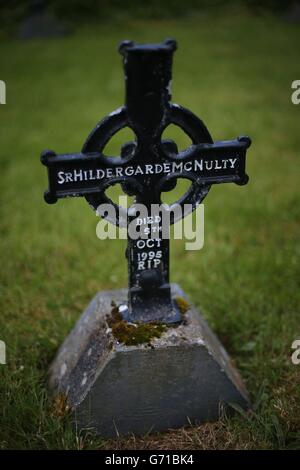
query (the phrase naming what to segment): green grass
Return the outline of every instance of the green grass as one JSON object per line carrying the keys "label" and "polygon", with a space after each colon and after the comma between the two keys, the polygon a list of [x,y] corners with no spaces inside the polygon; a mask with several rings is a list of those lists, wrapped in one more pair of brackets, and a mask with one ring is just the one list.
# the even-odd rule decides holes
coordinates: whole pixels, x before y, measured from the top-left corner
{"label": "green grass", "polygon": [[[1,203],[1,315],[0,338],[7,344],[7,365],[0,365],[0,448],[173,448],[300,448],[300,367],[291,363],[291,344],[300,334],[299,309],[299,243],[300,193],[299,188],[300,106],[291,105],[291,81],[300,78],[299,47],[300,31],[297,25],[286,24],[274,18],[220,15],[213,18],[205,15],[181,20],[141,22],[131,21],[82,27],[76,34],[59,40],[19,42],[2,38],[0,46],[1,67],[0,78],[7,82],[7,105],[0,105]],[[117,42],[128,37],[140,42],[161,40],[167,37],[175,37],[179,44],[174,63],[173,99],[193,111],[203,119],[215,139],[228,139],[247,133],[254,139],[248,155],[247,169],[250,179],[248,186],[224,185],[212,188],[205,202],[205,245],[203,251],[184,251],[184,241],[172,241],[171,264],[172,281],[180,283],[195,304],[199,307],[228,350],[243,376],[255,406],[253,413],[210,424],[139,439],[131,438],[104,442],[91,435],[81,436],[72,433],[68,421],[53,414],[46,390],[46,371],[58,347],[96,291],[127,285],[125,254],[126,241],[99,241],[95,234],[97,218],[83,199],[65,200],[48,207],[43,200],[43,192],[47,185],[46,171],[39,161],[40,150],[49,147],[61,153],[79,150],[89,132],[102,117],[123,103],[123,77],[120,58],[116,51]],[[116,140],[114,149],[116,153],[121,142]],[[178,134],[178,144],[183,145],[183,138]]]}

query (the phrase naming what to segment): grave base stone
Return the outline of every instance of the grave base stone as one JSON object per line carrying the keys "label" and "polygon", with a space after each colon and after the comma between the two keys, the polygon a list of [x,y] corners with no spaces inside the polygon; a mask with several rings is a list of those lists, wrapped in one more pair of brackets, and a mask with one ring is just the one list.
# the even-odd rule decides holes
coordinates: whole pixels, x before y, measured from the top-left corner
{"label": "grave base stone", "polygon": [[[115,437],[119,434],[133,433],[139,435],[218,419],[223,407],[228,408],[229,403],[234,403],[245,409],[249,406],[247,394],[240,377],[225,350],[195,307],[190,305],[184,315],[184,322],[177,325],[169,325],[159,337],[152,339],[150,343],[127,346],[118,342],[107,322],[112,310],[112,303],[118,306],[127,303],[128,289],[121,289],[97,293],[61,347],[50,369],[50,386],[54,394],[64,396],[73,411],[73,418],[77,430],[92,429],[98,434],[104,437]],[[172,298],[186,298],[183,292],[177,284],[171,284]]]}

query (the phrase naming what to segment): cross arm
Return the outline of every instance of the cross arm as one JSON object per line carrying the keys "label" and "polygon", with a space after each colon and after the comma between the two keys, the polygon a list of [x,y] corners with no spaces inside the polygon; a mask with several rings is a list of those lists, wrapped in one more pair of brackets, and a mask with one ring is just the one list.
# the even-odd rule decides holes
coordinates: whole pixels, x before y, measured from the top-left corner
{"label": "cross arm", "polygon": [[41,160],[48,170],[49,189],[45,193],[45,201],[50,204],[54,203],[60,198],[86,196],[93,194],[103,193],[108,186],[118,183],[125,183],[131,185],[134,190],[142,194],[145,183],[149,179],[154,188],[157,183],[160,187],[165,181],[173,178],[184,177],[206,185],[218,183],[233,182],[240,185],[246,184],[248,180],[245,170],[246,151],[252,141],[247,137],[240,137],[234,140],[218,142],[211,144],[201,144],[193,145],[178,155],[165,149],[161,163],[145,163],[124,158],[106,157],[98,152],[67,154],[57,155],[52,151],[46,151],[42,153]]}
{"label": "cross arm", "polygon": [[210,184],[230,182],[234,182],[242,186],[248,182],[248,177],[245,171],[246,150],[251,144],[251,138],[243,136],[234,140],[222,141],[213,143],[192,145],[186,150],[180,153],[179,156],[169,155],[173,160],[173,167],[177,169],[180,174],[192,179],[200,180],[204,184]]}
{"label": "cross arm", "polygon": [[104,169],[110,166],[110,159],[97,152],[85,153],[64,154],[58,155],[52,151],[47,150],[41,153],[41,162],[48,168],[48,174],[49,188],[44,195],[45,201],[50,204],[57,202],[57,199],[67,197],[79,197],[94,193],[98,193],[105,189],[105,184],[107,180]]}

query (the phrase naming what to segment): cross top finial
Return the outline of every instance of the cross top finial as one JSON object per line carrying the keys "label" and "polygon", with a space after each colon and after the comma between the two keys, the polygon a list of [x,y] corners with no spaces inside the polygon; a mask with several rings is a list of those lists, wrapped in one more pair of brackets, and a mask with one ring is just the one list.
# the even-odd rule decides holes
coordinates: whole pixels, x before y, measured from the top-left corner
{"label": "cross top finial", "polygon": [[177,45],[175,40],[167,39],[163,43],[155,44],[136,44],[131,41],[125,41],[121,43],[119,50],[123,57],[126,92],[125,104],[127,112],[128,124],[136,133],[137,140],[142,139],[141,145],[146,140],[148,146],[150,138],[152,145],[154,140],[159,139],[164,126],[168,104],[171,98],[172,61],[173,53],[176,49]]}

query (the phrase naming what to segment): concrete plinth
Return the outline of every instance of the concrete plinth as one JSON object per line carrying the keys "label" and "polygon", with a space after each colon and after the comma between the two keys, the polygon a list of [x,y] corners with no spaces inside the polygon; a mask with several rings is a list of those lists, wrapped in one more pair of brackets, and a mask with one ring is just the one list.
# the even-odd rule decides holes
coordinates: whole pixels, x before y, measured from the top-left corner
{"label": "concrete plinth", "polygon": [[[133,433],[137,435],[179,427],[192,423],[199,423],[218,419],[222,405],[233,402],[246,409],[249,405],[247,394],[237,370],[233,367],[226,352],[197,310],[192,305],[185,314],[185,323],[175,327],[168,327],[159,338],[152,339],[150,344],[141,344],[130,347],[117,342],[107,322],[107,316],[111,314],[111,305],[112,301],[117,305],[127,302],[127,289],[98,292],[61,347],[50,369],[50,386],[55,394],[63,394],[74,411],[73,418],[76,422],[77,429],[92,428],[102,437],[113,437],[119,434]],[[177,285],[172,285],[172,294],[175,298],[185,296]]]}

